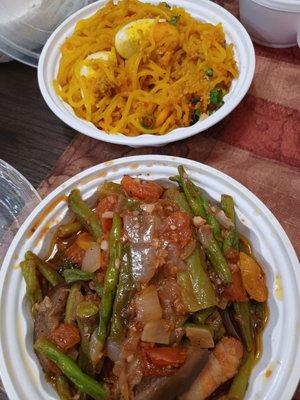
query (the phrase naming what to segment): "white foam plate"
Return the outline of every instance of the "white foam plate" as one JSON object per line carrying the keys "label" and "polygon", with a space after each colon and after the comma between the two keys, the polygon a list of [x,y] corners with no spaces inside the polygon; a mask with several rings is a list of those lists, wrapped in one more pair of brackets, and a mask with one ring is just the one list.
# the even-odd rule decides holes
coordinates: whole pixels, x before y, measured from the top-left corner
{"label": "white foam plate", "polygon": [[[231,113],[244,97],[253,79],[255,67],[255,55],[253,45],[249,36],[245,29],[235,17],[219,5],[207,0],[169,0],[169,4],[183,7],[198,20],[203,20],[215,24],[222,22],[227,42],[234,44],[235,54],[238,66],[240,72],[238,78],[234,80],[230,91],[224,99],[225,103],[218,111],[203,121],[200,121],[193,126],[176,129],[165,135],[142,135],[131,138],[121,134],[108,134],[104,131],[97,128],[91,123],[77,117],[70,106],[63,102],[56,94],[53,87],[53,81],[56,77],[60,58],[60,48],[66,38],[72,35],[76,23],[81,19],[89,17],[105,4],[105,0],[100,0],[86,7],[72,15],[55,30],[45,45],[40,57],[38,69],[38,76],[39,86],[44,99],[54,114],[69,126],[82,133],[93,138],[107,142],[126,145],[133,147],[148,146],[159,146],[192,136],[209,128]],[[157,4],[160,0],[147,1]]]}
{"label": "white foam plate", "polygon": [[1,319],[0,332],[0,373],[10,400],[44,400],[57,399],[55,392],[45,380],[32,346],[33,325],[25,295],[25,284],[22,278],[20,269],[15,268],[23,258],[26,251],[30,249],[42,255],[46,250],[49,241],[57,224],[68,217],[67,205],[64,199],[74,187],[79,187],[84,199],[91,198],[95,193],[99,184],[106,179],[119,181],[124,174],[139,175],[147,179],[159,180],[169,184],[168,178],[176,174],[178,165],[183,164],[194,181],[202,187],[213,199],[219,200],[222,193],[228,193],[234,197],[238,222],[238,229],[252,241],[256,257],[264,267],[269,291],[268,305],[270,310],[270,318],[263,336],[263,355],[252,374],[245,400],[290,400],[297,385],[300,373],[300,354],[299,337],[300,273],[297,257],[287,236],[277,220],[261,201],[237,181],[210,167],[190,160],[159,155],[125,157],[95,166],[75,176],[57,188],[41,202],[21,227],[8,251],[0,273],[0,293],[1,297],[0,310]]}

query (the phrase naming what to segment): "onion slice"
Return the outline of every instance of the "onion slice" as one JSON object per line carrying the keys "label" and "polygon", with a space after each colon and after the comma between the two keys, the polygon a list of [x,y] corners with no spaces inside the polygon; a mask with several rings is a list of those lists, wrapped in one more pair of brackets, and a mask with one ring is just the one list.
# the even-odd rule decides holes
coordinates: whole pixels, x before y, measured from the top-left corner
{"label": "onion slice", "polygon": [[86,252],[83,258],[81,269],[83,271],[92,273],[96,271],[100,268],[100,259],[101,253],[100,246],[96,242],[92,242],[90,246]]}
{"label": "onion slice", "polygon": [[222,226],[223,226],[227,229],[234,227],[234,225],[230,218],[228,218],[223,210],[219,210],[219,208],[215,215],[216,218]]}
{"label": "onion slice", "polygon": [[140,292],[136,299],[137,318],[144,326],[148,322],[153,320],[157,320],[162,318],[162,309],[159,300],[158,294],[155,285],[151,285],[146,288]]}
{"label": "onion slice", "polygon": [[148,322],[145,326],[143,330],[141,339],[145,342],[155,343],[162,344],[169,344],[170,340],[170,331],[168,323],[165,320],[161,319],[159,320],[155,320]]}

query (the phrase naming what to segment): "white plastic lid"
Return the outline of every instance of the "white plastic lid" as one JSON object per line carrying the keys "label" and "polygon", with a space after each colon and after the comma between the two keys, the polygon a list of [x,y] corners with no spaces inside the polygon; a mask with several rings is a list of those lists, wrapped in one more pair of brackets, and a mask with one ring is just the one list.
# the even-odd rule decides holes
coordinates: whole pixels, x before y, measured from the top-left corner
{"label": "white plastic lid", "polygon": [[288,12],[300,12],[300,0],[252,0],[253,2],[271,9],[283,11]]}
{"label": "white plastic lid", "polygon": [[55,28],[70,15],[81,8],[93,2],[94,0],[4,0],[0,0],[0,48],[1,52],[10,57],[31,66],[36,67],[44,44]]}

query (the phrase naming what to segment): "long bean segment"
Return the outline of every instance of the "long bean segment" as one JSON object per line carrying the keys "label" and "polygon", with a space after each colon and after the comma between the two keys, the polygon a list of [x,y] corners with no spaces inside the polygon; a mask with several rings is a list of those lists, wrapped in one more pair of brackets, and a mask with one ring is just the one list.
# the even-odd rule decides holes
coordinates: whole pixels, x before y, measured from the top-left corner
{"label": "long bean segment", "polygon": [[73,396],[72,396],[68,382],[64,376],[62,375],[60,375],[55,378],[55,386],[58,394],[60,398],[60,400],[72,400]]}
{"label": "long bean segment", "polygon": [[182,271],[177,274],[177,282],[181,288],[181,293],[183,301],[185,305],[189,312],[195,312],[201,309],[201,308],[194,294],[191,279],[189,273],[186,271]]}
{"label": "long bean segment", "polygon": [[66,282],[68,283],[72,283],[78,281],[88,281],[94,278],[94,274],[92,273],[86,272],[79,269],[65,269],[63,272],[64,277]]}
{"label": "long bean segment", "polygon": [[234,202],[232,196],[224,194],[222,194],[221,199],[221,207],[222,209],[225,213],[228,218],[230,218],[233,223],[235,223],[235,219]]}
{"label": "long bean segment", "polygon": [[220,224],[216,218],[211,211],[209,203],[205,195],[201,191],[188,177],[183,167],[184,166],[179,166],[178,169],[179,175],[176,179],[183,190],[186,196],[187,200],[189,204],[192,209],[195,216],[200,216],[205,219],[212,228],[215,237],[218,241],[222,242],[221,229]]}
{"label": "long bean segment", "polygon": [[77,323],[81,338],[79,351],[78,362],[79,367],[85,372],[90,374],[93,375],[94,373],[94,367],[92,361],[90,357],[90,338],[92,333],[91,326],[78,318]]}
{"label": "long bean segment", "polygon": [[169,188],[165,191],[164,196],[165,198],[173,202],[178,206],[181,211],[184,211],[188,213],[190,217],[193,217],[193,213],[188,202],[187,201],[185,195],[176,188]]}
{"label": "long bean segment", "polygon": [[199,229],[198,234],[199,232],[199,238],[204,248],[205,252],[207,256],[221,280],[226,284],[232,283],[232,277],[231,272],[226,260],[223,255],[220,249],[218,244],[212,234],[211,230],[207,225],[203,229]]}
{"label": "long bean segment", "polygon": [[187,175],[182,165],[178,167],[179,176],[174,177],[169,179],[177,182],[183,191],[186,197],[188,203],[193,212],[193,214],[197,216],[201,216],[202,218],[206,218],[206,213],[202,203],[199,200],[199,195],[198,191],[195,190],[195,187],[191,181],[189,180]]}
{"label": "long bean segment", "polygon": [[243,400],[245,393],[247,389],[250,376],[255,363],[254,353],[250,352],[245,354],[244,359],[241,365],[237,374],[234,378],[232,383],[230,389],[228,396],[228,400]]}
{"label": "long bean segment", "polygon": [[71,287],[68,297],[67,303],[66,306],[65,318],[65,322],[70,324],[74,322],[76,317],[76,310],[78,302],[78,300],[81,294],[80,289],[80,283],[74,283]]}
{"label": "long bean segment", "polygon": [[21,269],[22,269],[22,273],[26,283],[26,293],[32,307],[36,302],[38,302],[42,300],[42,294],[39,282],[37,275],[36,266],[36,264],[34,260],[28,260],[20,263]]}
{"label": "long bean segment", "polygon": [[31,251],[27,251],[25,255],[25,259],[28,260],[33,260],[36,264],[40,272],[49,283],[53,286],[55,286],[59,284],[59,283],[63,283],[63,279],[61,275],[55,270],[45,261],[41,259]]}
{"label": "long bean segment", "polygon": [[231,248],[238,250],[240,249],[239,239],[239,235],[237,231],[235,229],[231,229],[225,237],[223,243],[223,245],[222,249],[224,253],[230,249]]}
{"label": "long bean segment", "polygon": [[104,197],[112,195],[116,195],[121,193],[121,185],[111,181],[105,181],[104,183],[100,185],[99,190],[100,197]]}
{"label": "long bean segment", "polygon": [[204,266],[202,261],[201,263],[201,259],[198,247],[196,248],[189,258],[188,256],[186,261],[187,265],[187,270],[189,274],[192,284],[194,294],[200,307],[199,309],[204,309],[216,305],[217,302],[214,289],[212,284],[206,272],[205,264]]}
{"label": "long bean segment", "polygon": [[122,223],[121,219],[119,215],[115,213],[113,219],[113,223],[109,239],[109,264],[105,276],[103,292],[100,310],[100,318],[98,334],[100,342],[104,344],[105,340],[107,336],[107,328],[111,317],[114,299],[116,294],[117,286],[119,275],[120,264],[121,254],[121,242],[120,242],[122,231]]}
{"label": "long bean segment", "polygon": [[102,229],[100,223],[95,214],[87,205],[82,199],[80,193],[79,189],[73,189],[68,198],[68,204],[70,209],[75,215],[77,219],[88,231],[93,237],[96,240],[100,238],[102,234]]}
{"label": "long bean segment", "polygon": [[135,287],[134,280],[132,274],[131,255],[129,246],[127,246],[123,252],[121,263],[121,267],[117,291],[114,303],[111,325],[110,338],[115,341],[122,339],[124,335],[125,328],[125,324],[122,312],[131,299],[135,291]]}
{"label": "long bean segment", "polygon": [[47,339],[43,338],[39,338],[36,342],[34,346],[36,351],[42,354],[47,357],[56,364],[67,378],[81,391],[87,394],[96,400],[100,400],[108,398],[108,393],[105,389],[102,384],[83,372],[78,366],[74,360],[70,357],[57,348],[54,344]]}
{"label": "long bean segment", "polygon": [[249,302],[247,301],[245,302],[236,302],[233,304],[234,310],[235,319],[237,322],[239,326],[242,336],[245,345],[248,352],[252,351],[253,347],[253,331],[251,322],[251,318]]}
{"label": "long bean segment", "polygon": [[67,238],[78,233],[82,228],[82,224],[80,222],[76,221],[74,222],[72,222],[64,224],[59,226],[57,230],[57,237],[62,239]]}

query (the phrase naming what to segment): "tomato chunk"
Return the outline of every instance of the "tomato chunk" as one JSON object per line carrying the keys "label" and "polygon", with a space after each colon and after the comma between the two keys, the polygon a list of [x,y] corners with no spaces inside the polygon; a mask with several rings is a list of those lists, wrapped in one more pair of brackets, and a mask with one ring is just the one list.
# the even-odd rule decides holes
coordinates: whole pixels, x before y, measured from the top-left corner
{"label": "tomato chunk", "polygon": [[79,246],[75,241],[74,243],[67,248],[64,252],[66,258],[71,262],[80,266],[81,266],[82,262],[85,252],[85,250]]}
{"label": "tomato chunk", "polygon": [[49,339],[58,346],[61,350],[66,351],[72,348],[77,344],[80,342],[80,335],[78,330],[74,325],[65,323],[61,323],[58,327],[49,334]]}
{"label": "tomato chunk", "polygon": [[182,249],[189,243],[192,238],[192,233],[189,216],[186,212],[176,211],[171,214],[167,218],[161,233],[163,238],[168,241],[178,244],[179,248]]}
{"label": "tomato chunk", "polygon": [[232,283],[228,286],[225,288],[224,293],[226,299],[230,301],[236,301],[240,302],[247,301],[248,299],[246,291],[243,284],[241,273],[239,268],[236,268],[236,270],[232,271]]}
{"label": "tomato chunk", "polygon": [[128,176],[124,176],[121,182],[121,186],[126,195],[145,202],[148,203],[153,203],[159,200],[159,199],[163,193],[163,187],[155,182],[151,181],[145,181],[138,179],[134,179]]}
{"label": "tomato chunk", "polygon": [[118,200],[118,196],[116,195],[109,195],[101,200],[98,204],[96,209],[96,213],[101,223],[103,231],[108,233],[111,229],[112,225],[112,218],[108,218],[104,216],[106,212],[111,212],[115,211],[117,204]]}

